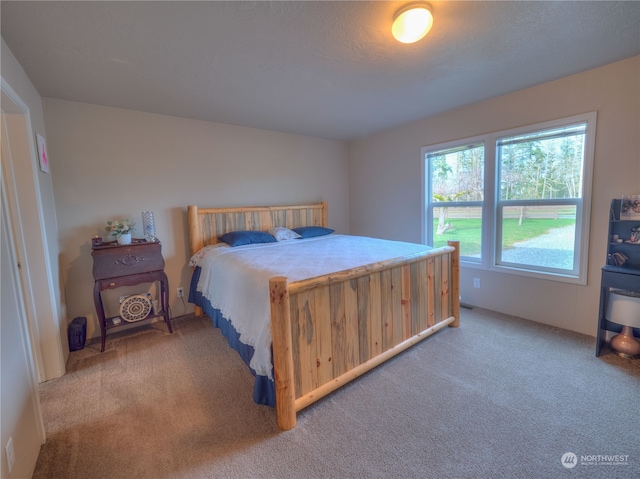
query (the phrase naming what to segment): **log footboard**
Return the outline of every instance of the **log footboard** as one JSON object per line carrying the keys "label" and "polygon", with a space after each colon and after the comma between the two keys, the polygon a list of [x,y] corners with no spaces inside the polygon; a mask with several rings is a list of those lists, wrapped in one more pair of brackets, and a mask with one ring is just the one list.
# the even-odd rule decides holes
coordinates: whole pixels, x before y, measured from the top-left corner
{"label": "log footboard", "polygon": [[459,327],[459,242],[450,240],[449,246],[406,257],[398,258],[311,279],[290,283],[283,277],[270,278],[270,289],[274,370],[276,394],[276,412],[280,429],[287,430],[295,426],[297,412],[446,326]]}

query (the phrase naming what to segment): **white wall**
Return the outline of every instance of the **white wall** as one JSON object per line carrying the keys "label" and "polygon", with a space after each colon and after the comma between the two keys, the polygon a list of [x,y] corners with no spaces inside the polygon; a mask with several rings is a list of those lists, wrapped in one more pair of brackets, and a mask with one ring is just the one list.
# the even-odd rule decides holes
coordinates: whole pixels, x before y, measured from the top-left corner
{"label": "white wall", "polygon": [[[178,316],[193,310],[191,304],[185,309],[176,296],[177,286],[188,288],[190,276],[186,208],[189,204],[212,207],[242,205],[286,204],[326,200],[329,204],[329,223],[336,231],[349,232],[346,143],[275,132],[45,98],[43,103],[49,141],[48,147],[55,192],[60,244],[60,271],[65,288],[68,317],[88,316],[88,337],[99,336],[92,294],[93,282],[90,240],[96,233],[111,241],[103,229],[108,219],[131,217],[139,226],[134,236],[141,236],[141,211],[154,211],[157,235],[161,241],[169,281],[172,314]],[[107,301],[116,305],[107,293]],[[116,290],[118,296],[127,290]]]}
{"label": "white wall", "polygon": [[[636,57],[571,76],[421,120],[350,143],[349,160],[350,233],[421,242],[421,147],[593,111],[598,111],[595,156],[588,277],[588,285],[582,286],[462,267],[461,276],[461,295],[465,303],[498,311],[594,336],[596,331],[600,281],[600,268],[605,264],[609,206],[612,198],[640,191],[640,57]],[[472,288],[472,277],[481,278],[482,289]]]}

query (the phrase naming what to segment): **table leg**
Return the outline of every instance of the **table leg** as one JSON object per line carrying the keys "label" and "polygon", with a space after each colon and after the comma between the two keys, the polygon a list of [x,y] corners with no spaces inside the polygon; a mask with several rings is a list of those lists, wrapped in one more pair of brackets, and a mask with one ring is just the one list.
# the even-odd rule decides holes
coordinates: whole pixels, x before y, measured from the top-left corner
{"label": "table leg", "polygon": [[161,299],[163,311],[164,319],[170,333],[173,333],[169,315],[169,294],[168,279],[165,272],[163,274],[163,278],[161,282]]}
{"label": "table leg", "polygon": [[93,292],[95,309],[98,317],[98,321],[101,331],[101,352],[104,352],[105,348],[106,338],[106,329],[104,309],[100,291],[99,283],[96,281],[94,284],[94,290]]}

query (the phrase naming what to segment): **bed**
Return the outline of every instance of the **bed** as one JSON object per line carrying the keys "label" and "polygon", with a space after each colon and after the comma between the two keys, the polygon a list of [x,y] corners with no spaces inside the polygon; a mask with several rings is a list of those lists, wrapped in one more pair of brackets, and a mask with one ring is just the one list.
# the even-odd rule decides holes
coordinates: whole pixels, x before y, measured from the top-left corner
{"label": "bed", "polygon": [[[267,316],[272,374],[258,374],[251,368],[256,378],[254,401],[269,405],[260,389],[272,389],[279,429],[286,430],[295,427],[297,412],[443,328],[459,326],[459,242],[451,241],[448,246],[432,249],[418,244],[399,255],[392,254],[383,259],[310,277],[294,274],[264,277],[256,288],[268,299]],[[231,249],[235,255],[240,248],[217,248],[221,234],[238,231],[266,231],[272,228],[328,227],[327,202],[300,205],[217,208],[187,207],[191,254],[204,258],[206,250],[225,253]],[[196,315],[206,314],[215,318],[214,325],[220,328],[232,347],[238,351],[248,365],[257,347],[246,346],[234,326],[207,297],[208,292],[198,291],[198,284],[203,284],[203,269],[196,265],[188,299],[196,305]],[[334,242],[352,241],[359,238],[332,234],[327,237]],[[311,247],[301,244],[313,239],[288,241],[297,248]],[[286,247],[279,244],[272,247],[273,251]]]}

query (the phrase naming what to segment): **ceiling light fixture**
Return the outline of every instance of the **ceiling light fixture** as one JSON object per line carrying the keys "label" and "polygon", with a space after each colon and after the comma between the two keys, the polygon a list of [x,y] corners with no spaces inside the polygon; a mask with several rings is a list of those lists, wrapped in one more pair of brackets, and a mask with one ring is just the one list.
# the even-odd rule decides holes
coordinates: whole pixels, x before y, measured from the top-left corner
{"label": "ceiling light fixture", "polygon": [[414,43],[426,36],[433,24],[433,17],[430,4],[422,2],[414,2],[406,5],[398,10],[394,16],[392,28],[392,34],[399,42],[406,43]]}

